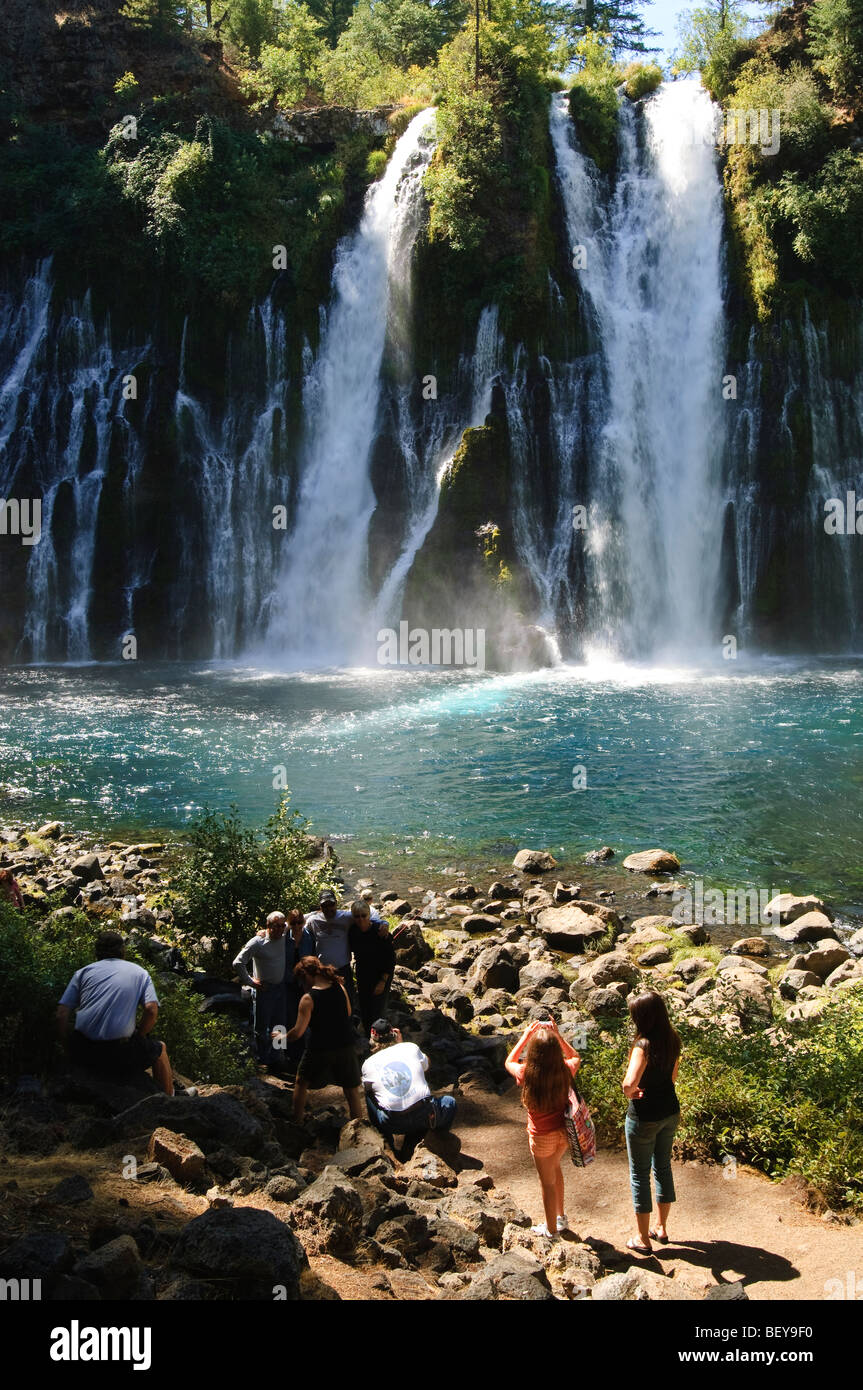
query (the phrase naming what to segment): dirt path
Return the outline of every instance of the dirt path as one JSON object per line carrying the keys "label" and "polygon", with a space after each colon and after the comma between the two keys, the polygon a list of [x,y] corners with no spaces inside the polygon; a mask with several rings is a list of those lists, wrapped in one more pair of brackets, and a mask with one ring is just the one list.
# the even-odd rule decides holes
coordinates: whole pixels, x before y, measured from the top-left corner
{"label": "dirt path", "polygon": [[[743,1278],[750,1300],[824,1300],[832,1290],[824,1288],[830,1279],[848,1280],[848,1271],[855,1271],[857,1288],[863,1287],[863,1225],[830,1225],[805,1210],[790,1189],[750,1169],[738,1168],[734,1179],[727,1179],[719,1165],[686,1162],[674,1164],[677,1201],[669,1222],[671,1238],[666,1248],[654,1243],[655,1256],[642,1260],[626,1251],[626,1239],[635,1232],[625,1151],[602,1150],[587,1171],[576,1170],[567,1158],[564,1163],[567,1211],[573,1233],[595,1245],[605,1265],[617,1271],[636,1263],[652,1271],[670,1274],[691,1290]],[[456,1126],[464,1151],[480,1159],[499,1187],[506,1190],[536,1222],[542,1218],[540,1191],[525,1132],[525,1115],[515,1089],[500,1097],[476,1093],[460,1100]]]}

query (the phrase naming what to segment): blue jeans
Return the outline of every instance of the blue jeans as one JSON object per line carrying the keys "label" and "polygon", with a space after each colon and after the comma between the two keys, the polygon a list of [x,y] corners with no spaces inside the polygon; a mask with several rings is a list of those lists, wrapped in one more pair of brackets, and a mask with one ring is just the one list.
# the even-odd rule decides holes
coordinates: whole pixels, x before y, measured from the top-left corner
{"label": "blue jeans", "polygon": [[675,1193],[671,1165],[672,1145],[680,1117],[678,1113],[657,1121],[644,1121],[627,1115],[625,1126],[626,1141],[629,1160],[631,1189],[636,1214],[649,1214],[652,1209],[650,1174],[652,1168],[656,1184],[657,1203],[674,1203]]}
{"label": "blue jeans", "polygon": [[253,1023],[257,1056],[261,1063],[270,1064],[276,1056],[280,1059],[284,1057],[284,1052],[274,1053],[272,1046],[271,1034],[274,1027],[285,1025],[286,1009],[285,992],[282,984],[271,984],[262,990],[258,989],[253,992]]}
{"label": "blue jeans", "polygon": [[412,1106],[410,1110],[402,1112],[388,1111],[378,1106],[371,1091],[366,1091],[367,1112],[371,1124],[380,1131],[392,1146],[393,1135],[424,1134],[428,1129],[447,1130],[452,1126],[457,1104],[452,1096],[429,1097],[428,1101]]}

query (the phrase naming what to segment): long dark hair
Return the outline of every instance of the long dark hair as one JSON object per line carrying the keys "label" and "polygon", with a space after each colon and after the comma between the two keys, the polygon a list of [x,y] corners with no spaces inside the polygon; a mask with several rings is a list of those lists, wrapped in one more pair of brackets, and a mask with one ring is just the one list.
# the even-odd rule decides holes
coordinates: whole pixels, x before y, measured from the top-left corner
{"label": "long dark hair", "polygon": [[672,1070],[680,1054],[681,1040],[670,1021],[664,1000],[660,994],[654,991],[648,991],[628,1000],[630,1016],[636,1031],[636,1039],[633,1046],[641,1046],[645,1051],[648,1061],[661,1071]]}
{"label": "long dark hair", "polygon": [[548,1113],[565,1110],[571,1081],[571,1074],[565,1063],[559,1040],[552,1028],[540,1028],[533,1033],[528,1044],[525,1059],[525,1069],[522,1090],[522,1103],[526,1109],[536,1114]]}

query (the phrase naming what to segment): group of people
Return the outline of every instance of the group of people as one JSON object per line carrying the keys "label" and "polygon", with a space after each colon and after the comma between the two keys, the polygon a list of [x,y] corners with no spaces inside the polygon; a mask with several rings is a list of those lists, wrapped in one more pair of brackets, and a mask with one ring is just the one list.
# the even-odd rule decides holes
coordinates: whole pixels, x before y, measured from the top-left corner
{"label": "group of people", "polygon": [[358,1015],[365,1037],[370,1037],[374,1017],[385,1014],[395,967],[395,952],[387,921],[372,911],[364,899],[354,900],[349,910],[340,910],[333,892],[322,892],[315,912],[305,915],[295,907],[287,915],[277,910],[268,915],[265,929],[248,940],[232,963],[242,983],[253,991],[253,1016],[256,1054],[260,1062],[278,1067],[284,1061],[293,1072],[302,1049],[295,1025],[310,969],[303,964],[311,959],[329,968],[346,989],[352,1013]]}
{"label": "group of people", "polygon": [[[396,961],[387,923],[360,900],[341,912],[333,893],[325,893],[313,914],[271,912],[264,929],[247,942],[234,961],[238,974],[254,991],[255,1031],[260,1057],[296,1058],[293,1114],[302,1123],[309,1091],[332,1085],[342,1087],[352,1119],[367,1118],[393,1147],[396,1136],[404,1136],[402,1154],[428,1129],[446,1130],[452,1125],[456,1106],[452,1095],[432,1096],[426,1077],[430,1059],[415,1044],[406,1042],[384,1015]],[[651,1255],[653,1240],[666,1245],[668,1215],[675,1196],[670,1154],[681,1111],[675,1089],[681,1044],[661,995],[652,990],[628,1000],[635,1035],[621,1089],[629,1102],[625,1130],[637,1231],[627,1244],[637,1255]],[[167,1095],[176,1092],[166,1047],[154,1034],[159,1005],[151,977],[144,968],[124,959],[124,938],[108,930],[97,937],[95,962],[76,971],[58,1005],[58,1027],[76,1063],[119,1080],[148,1068]],[[566,1119],[581,1059],[550,1017],[529,1022],[504,1062],[521,1090],[530,1149],[540,1181],[545,1220],[532,1231],[552,1239],[567,1228],[561,1161],[570,1146]],[[358,1016],[371,1049],[361,1068],[354,1019]],[[651,1169],[656,1182],[657,1220],[652,1224]]]}
{"label": "group of people", "polygon": [[[681,1112],[675,1087],[680,1059],[680,1037],[671,1024],[663,997],[653,990],[629,999],[629,1013],[636,1035],[621,1085],[628,1102],[625,1131],[637,1232],[626,1244],[640,1257],[652,1254],[652,1241],[668,1244],[667,1221],[675,1193],[671,1164],[672,1145]],[[545,1220],[532,1228],[533,1233],[554,1238],[569,1226],[564,1207],[564,1181],[561,1161],[571,1145],[565,1122],[581,1057],[560,1034],[553,1018],[528,1023],[504,1064],[519,1086],[527,1113],[528,1143],[540,1181]],[[651,1169],[656,1182],[657,1220],[652,1224]]]}

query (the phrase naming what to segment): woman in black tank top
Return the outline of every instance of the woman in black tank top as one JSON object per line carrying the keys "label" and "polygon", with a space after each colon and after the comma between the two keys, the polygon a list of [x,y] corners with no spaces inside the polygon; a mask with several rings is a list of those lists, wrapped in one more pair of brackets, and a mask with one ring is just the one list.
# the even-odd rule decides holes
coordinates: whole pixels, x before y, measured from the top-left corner
{"label": "woman in black tank top", "polygon": [[[675,1088],[680,1052],[680,1039],[670,1022],[663,997],[653,990],[629,1000],[630,1015],[636,1030],[636,1039],[632,1047],[627,1070],[622,1086],[629,1103],[625,1126],[631,1185],[639,1235],[626,1242],[638,1255],[652,1253],[651,1237],[663,1245],[668,1243],[666,1222],[675,1194],[671,1165],[672,1146],[680,1115],[680,1107]],[[649,1226],[652,1207],[651,1168],[656,1182],[658,1219],[653,1229]]]}
{"label": "woman in black tank top", "polygon": [[308,1031],[305,1051],[299,1063],[294,1089],[294,1117],[297,1123],[303,1122],[308,1091],[332,1084],[341,1086],[353,1119],[362,1119],[365,1113],[360,1069],[356,1051],[349,997],[336,968],[308,955],[298,962],[293,973],[300,988],[305,990],[300,1001],[295,1025],[286,1035],[286,1042],[300,1038]]}

